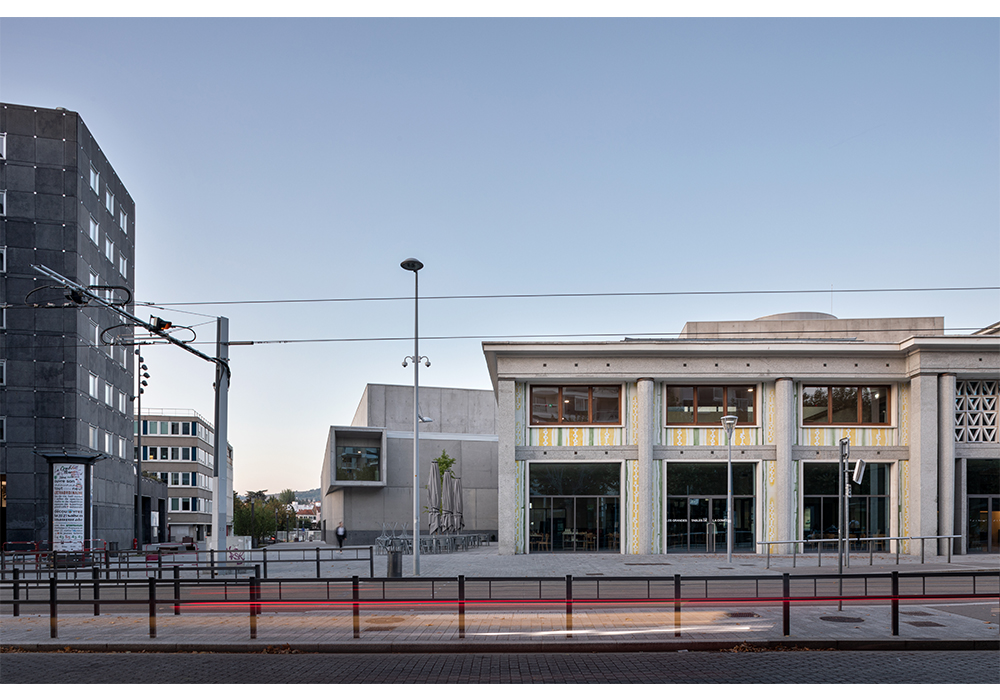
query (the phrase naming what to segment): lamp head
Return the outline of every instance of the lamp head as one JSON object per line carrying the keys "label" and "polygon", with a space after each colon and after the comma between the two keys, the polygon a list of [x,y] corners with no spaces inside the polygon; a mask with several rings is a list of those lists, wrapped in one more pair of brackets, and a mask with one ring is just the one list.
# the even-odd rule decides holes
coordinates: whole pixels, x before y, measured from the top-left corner
{"label": "lamp head", "polygon": [[738,420],[737,416],[729,414],[722,417],[721,421],[726,432],[727,436],[731,437],[735,426]]}
{"label": "lamp head", "polygon": [[401,267],[406,270],[416,272],[421,269],[422,269],[423,265],[420,261],[414,258],[409,258],[400,263]]}

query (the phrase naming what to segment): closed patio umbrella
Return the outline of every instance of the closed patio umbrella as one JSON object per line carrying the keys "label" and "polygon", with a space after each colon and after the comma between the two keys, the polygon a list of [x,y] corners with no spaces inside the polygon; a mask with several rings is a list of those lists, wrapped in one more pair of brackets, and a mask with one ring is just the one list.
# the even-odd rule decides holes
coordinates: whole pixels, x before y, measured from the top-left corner
{"label": "closed patio umbrella", "polygon": [[442,513],[441,517],[442,523],[442,531],[446,533],[454,531],[453,512],[453,501],[454,491],[450,484],[454,479],[449,473],[445,473],[444,482],[442,489]]}
{"label": "closed patio umbrella", "polygon": [[429,503],[428,514],[428,530],[430,535],[440,532],[442,524],[441,519],[441,492],[439,479],[439,475],[436,469],[432,469],[429,476],[428,487],[428,499]]}
{"label": "closed patio umbrella", "polygon": [[461,479],[457,478],[452,478],[449,484],[453,490],[452,502],[453,518],[453,525],[455,532],[460,532],[464,529],[463,506],[463,501]]}

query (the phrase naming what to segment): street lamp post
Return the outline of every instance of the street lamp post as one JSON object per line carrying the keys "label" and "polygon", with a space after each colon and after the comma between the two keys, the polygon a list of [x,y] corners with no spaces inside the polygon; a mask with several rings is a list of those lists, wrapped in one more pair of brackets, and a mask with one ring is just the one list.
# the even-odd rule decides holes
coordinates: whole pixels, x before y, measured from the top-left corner
{"label": "street lamp post", "polygon": [[732,447],[732,437],[734,429],[738,419],[736,415],[726,415],[721,419],[726,433],[728,449],[727,468],[727,559],[730,564],[732,561],[734,538],[734,513],[733,490]]}
{"label": "street lamp post", "polygon": [[419,355],[419,330],[418,319],[419,301],[418,272],[424,265],[416,258],[408,258],[399,265],[404,269],[414,273],[415,290],[414,295],[414,352],[412,357],[405,358],[402,364],[405,368],[410,360],[414,364],[414,374],[413,419],[414,430],[413,445],[413,576],[419,576],[420,532],[420,500],[419,459],[419,425],[422,420],[419,411],[419,366],[422,360],[427,368],[431,365],[428,359]]}

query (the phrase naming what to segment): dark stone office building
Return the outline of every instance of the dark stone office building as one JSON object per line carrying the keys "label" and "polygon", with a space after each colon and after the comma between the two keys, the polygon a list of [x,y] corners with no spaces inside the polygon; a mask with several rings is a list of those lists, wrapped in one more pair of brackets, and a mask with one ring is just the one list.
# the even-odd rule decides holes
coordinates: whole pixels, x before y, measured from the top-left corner
{"label": "dark stone office building", "polygon": [[[0,302],[4,304],[0,340],[0,478],[3,487],[2,542],[38,543],[45,550],[54,539],[52,456],[69,453],[92,465],[79,480],[86,494],[86,517],[80,537],[120,548],[130,548],[134,534],[136,480],[133,455],[133,405],[134,355],[130,346],[108,344],[106,331],[122,323],[118,315],[100,306],[70,304],[65,290],[31,267],[39,263],[76,282],[97,289],[111,301],[124,301],[134,288],[135,204],[81,117],[76,112],[0,103],[0,252],[3,274],[0,280]],[[152,488],[146,500],[146,521],[165,495]]]}

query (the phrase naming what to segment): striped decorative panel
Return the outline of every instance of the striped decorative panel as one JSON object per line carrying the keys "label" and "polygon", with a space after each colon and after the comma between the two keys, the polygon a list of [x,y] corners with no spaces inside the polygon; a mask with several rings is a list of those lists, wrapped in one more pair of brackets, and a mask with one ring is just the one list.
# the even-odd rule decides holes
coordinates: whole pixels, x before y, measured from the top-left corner
{"label": "striped decorative panel", "polygon": [[772,445],[776,444],[776,392],[775,385],[766,383],[763,387],[763,393],[765,424],[764,426],[765,436],[764,444]]}
{"label": "striped decorative panel", "polygon": [[[777,505],[776,500],[777,490],[776,486],[777,470],[777,461],[764,461],[762,466],[764,470],[764,519],[764,539],[770,541],[778,540],[777,521]],[[774,549],[775,545],[770,545],[771,553],[776,553]]]}
{"label": "striped decorative panel", "polygon": [[628,544],[626,552],[633,554],[639,554],[639,482],[637,464],[635,460],[626,460],[626,508],[628,528],[626,535]]}
{"label": "striped decorative panel", "polygon": [[900,430],[894,428],[800,428],[800,444],[817,447],[830,446],[837,446],[842,438],[849,437],[851,446],[895,446]]}
{"label": "striped decorative panel", "polygon": [[514,521],[515,525],[514,540],[514,549],[515,553],[526,553],[525,542],[526,538],[525,534],[526,508],[525,498],[526,490],[525,478],[526,476],[526,463],[522,461],[516,461],[515,464],[514,476],[515,480],[515,490]]}
{"label": "striped decorative panel", "polygon": [[525,383],[515,383],[514,392],[515,414],[515,427],[514,444],[517,446],[523,446],[527,444],[525,440],[526,432],[526,393],[527,389]]}
{"label": "striped decorative panel", "polygon": [[529,428],[528,433],[528,444],[532,446],[550,447],[561,446],[614,446],[622,444],[622,428],[614,427],[598,427],[566,428],[548,427],[546,428]]}
{"label": "striped decorative panel", "polygon": [[664,552],[662,539],[663,535],[662,526],[663,501],[662,494],[663,462],[660,460],[653,460],[653,488],[652,492],[653,502],[652,510],[653,548],[653,553],[660,553]]}

